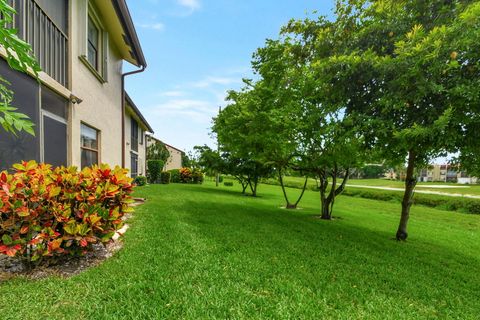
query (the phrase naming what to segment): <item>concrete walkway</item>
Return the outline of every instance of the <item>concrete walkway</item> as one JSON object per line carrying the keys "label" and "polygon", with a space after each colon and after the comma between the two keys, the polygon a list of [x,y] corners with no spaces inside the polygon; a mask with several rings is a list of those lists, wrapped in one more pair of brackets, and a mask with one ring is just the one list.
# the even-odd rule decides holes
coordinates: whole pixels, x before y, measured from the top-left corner
{"label": "concrete walkway", "polygon": [[[418,190],[418,188],[416,188],[414,193],[428,194],[439,195],[453,197],[460,197],[469,198],[480,199],[479,195],[464,194],[456,193],[450,193],[437,191],[423,190]],[[404,189],[402,188],[387,187],[375,186],[359,185],[355,185],[347,184],[347,187],[358,188],[374,189],[390,191],[404,191]]]}

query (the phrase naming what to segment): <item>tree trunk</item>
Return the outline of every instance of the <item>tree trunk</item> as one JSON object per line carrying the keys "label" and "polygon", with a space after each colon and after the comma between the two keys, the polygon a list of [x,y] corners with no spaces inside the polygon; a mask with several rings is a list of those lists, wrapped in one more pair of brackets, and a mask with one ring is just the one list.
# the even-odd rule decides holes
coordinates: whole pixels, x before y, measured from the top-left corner
{"label": "tree trunk", "polygon": [[289,209],[294,209],[297,207],[295,206],[294,208],[293,204],[290,203],[286,191],[283,179],[283,177],[281,169],[279,169],[278,172],[279,176],[279,180],[283,193],[284,197],[286,201],[286,208]]}
{"label": "tree trunk", "polygon": [[241,185],[242,187],[242,194],[245,194],[246,190],[248,186],[248,183],[240,176],[235,176],[235,177]]}
{"label": "tree trunk", "polygon": [[410,149],[408,156],[408,162],[406,175],[404,196],[402,202],[402,206],[401,217],[398,229],[396,235],[396,239],[400,241],[401,240],[403,241],[407,239],[408,235],[407,230],[407,226],[409,218],[410,210],[413,200],[414,190],[417,182],[414,173],[416,157],[415,153]]}
{"label": "tree trunk", "polygon": [[348,167],[345,171],[345,175],[343,180],[340,186],[335,192],[335,197],[339,195],[345,190],[346,184],[348,181],[350,173],[350,169]]}
{"label": "tree trunk", "polygon": [[257,196],[257,192],[258,180],[258,176],[256,176],[253,181],[252,196],[255,197]]}
{"label": "tree trunk", "polygon": [[246,188],[247,190],[248,185],[247,183],[241,182],[242,186],[242,194],[245,194],[246,192]]}
{"label": "tree trunk", "polygon": [[319,174],[320,178],[320,186],[321,204],[321,208],[322,212],[321,219],[328,220],[332,220],[333,209],[335,202],[335,198],[343,192],[347,183],[349,175],[349,169],[345,169],[345,176],[342,182],[338,188],[337,187],[338,166],[336,164],[333,171],[330,174],[332,178],[332,187],[327,197],[326,192],[328,184],[327,174],[324,170],[323,174]]}
{"label": "tree trunk", "polygon": [[308,178],[307,176],[305,179],[305,180],[302,191],[299,197],[295,203],[295,205],[294,203],[295,209],[301,200],[303,196],[307,186]]}
{"label": "tree trunk", "polygon": [[325,171],[322,171],[318,173],[320,182],[320,189],[321,211],[321,219],[326,220],[331,220],[330,207],[328,200],[328,198],[326,195],[326,190],[328,186],[328,179]]}

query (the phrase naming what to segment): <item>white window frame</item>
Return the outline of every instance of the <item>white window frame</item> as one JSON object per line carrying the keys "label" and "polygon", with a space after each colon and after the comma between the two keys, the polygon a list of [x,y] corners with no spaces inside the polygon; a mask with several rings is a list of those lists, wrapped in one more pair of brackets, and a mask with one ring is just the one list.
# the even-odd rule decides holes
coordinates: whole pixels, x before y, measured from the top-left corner
{"label": "white window frame", "polygon": [[[88,1],[88,5],[86,10],[85,21],[85,28],[84,32],[85,36],[83,40],[84,44],[84,48],[80,59],[101,83],[105,83],[108,82],[108,59],[109,45],[108,34],[99,17],[97,10],[94,6],[91,1]],[[88,55],[88,30],[90,21],[92,21],[99,32],[98,35],[99,38],[98,43],[99,47],[97,61],[98,67],[94,66],[89,62]]]}

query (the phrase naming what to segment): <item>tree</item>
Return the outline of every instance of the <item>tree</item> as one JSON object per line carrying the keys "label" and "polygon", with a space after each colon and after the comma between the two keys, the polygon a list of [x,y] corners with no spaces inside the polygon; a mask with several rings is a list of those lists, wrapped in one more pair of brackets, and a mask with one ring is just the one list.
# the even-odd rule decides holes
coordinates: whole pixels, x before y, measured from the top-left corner
{"label": "tree", "polygon": [[385,166],[378,164],[371,164],[363,166],[360,170],[360,173],[363,179],[364,178],[379,178],[383,177],[387,169]]}
{"label": "tree", "polygon": [[[336,87],[342,102],[346,107],[346,113],[354,119],[368,149],[376,150],[391,165],[407,163],[404,194],[400,221],[396,236],[397,240],[407,240],[407,228],[416,182],[416,170],[426,166],[431,159],[456,151],[464,144],[462,136],[468,124],[465,120],[465,102],[473,108],[473,103],[463,85],[472,84],[462,73],[472,68],[478,79],[478,59],[479,51],[458,42],[458,34],[464,32],[476,37],[471,44],[478,40],[478,17],[469,10],[478,13],[478,3],[470,1],[445,1],[441,0],[423,1],[404,1],[382,0],[371,3],[366,1],[340,1],[337,7],[337,24],[343,26],[338,35],[350,34],[348,43],[341,51],[328,59],[328,68],[321,68],[325,79]],[[457,50],[462,46],[467,54],[460,65]]]}
{"label": "tree", "polygon": [[238,93],[233,91],[228,95],[231,103],[219,113],[219,114],[214,120],[213,132],[217,135],[218,142],[222,147],[222,154],[227,155],[225,173],[235,175],[244,187],[244,191],[249,186],[253,197],[257,196],[257,188],[261,177],[267,177],[271,175],[272,171],[271,165],[260,160],[257,155],[258,155],[262,147],[258,139],[262,134],[254,124],[259,120],[254,120],[255,116],[247,107],[246,101],[254,97],[245,92]]}
{"label": "tree", "polygon": [[480,17],[480,3],[477,2],[469,6],[449,28],[450,40],[452,44],[450,54],[453,59],[451,64],[455,72],[451,77],[451,83],[454,84],[450,92],[455,95],[455,98],[463,108],[455,108],[455,114],[456,122],[462,124],[457,127],[458,131],[457,136],[461,137],[461,144],[459,144],[459,155],[457,161],[460,164],[461,170],[465,170],[471,175],[480,177],[480,130],[480,93],[478,89],[480,86],[480,69],[479,65],[480,37],[480,29],[478,28]]}
{"label": "tree", "polygon": [[305,178],[302,190],[296,201],[291,202],[288,196],[284,181],[285,171],[294,170],[305,176],[298,168],[299,154],[299,139],[301,123],[301,112],[305,99],[301,96],[302,92],[303,79],[298,69],[301,69],[301,64],[292,53],[292,45],[287,37],[279,40],[267,40],[266,45],[256,51],[252,65],[254,72],[262,78],[251,86],[249,94],[255,97],[250,104],[250,108],[254,116],[252,121],[260,134],[256,137],[257,143],[261,146],[256,154],[256,157],[270,164],[275,168],[286,203],[285,208],[290,209],[295,209],[301,200],[307,187],[308,175]]}
{"label": "tree", "polygon": [[225,168],[224,160],[219,154],[219,153],[213,150],[207,145],[201,146],[195,146],[194,149],[198,155],[197,162],[201,169],[206,173],[211,176],[215,175],[216,172],[220,172]]}
{"label": "tree", "polygon": [[[357,136],[351,117],[347,114],[344,102],[336,96],[341,94],[328,78],[323,75],[324,70],[329,68],[328,59],[344,48],[346,38],[336,31],[341,27],[322,16],[316,21],[308,19],[298,21],[293,20],[282,29],[282,34],[287,45],[283,60],[289,61],[290,67],[282,69],[288,71],[282,75],[277,74],[277,78],[284,78],[285,84],[276,89],[286,91],[284,95],[294,99],[289,105],[295,105],[288,117],[295,119],[293,136],[297,144],[294,168],[317,179],[319,184],[322,219],[331,219],[336,197],[342,193],[347,183],[351,168],[357,166],[363,158],[360,146],[361,137]],[[344,179],[338,184],[340,178]]]}
{"label": "tree", "polygon": [[182,167],[187,167],[191,168],[196,167],[196,161],[194,156],[192,155],[194,154],[187,154],[183,152],[182,151],[181,156]]}
{"label": "tree", "polygon": [[[13,25],[13,18],[16,12],[8,3],[6,0],[0,0],[0,45],[5,51],[7,56],[6,59],[10,67],[18,71],[26,73],[29,71],[38,79],[38,72],[40,72],[40,68],[34,56],[30,45],[22,40],[17,35],[17,31],[12,27],[8,27]],[[14,112],[18,109],[12,106],[14,92],[7,88],[11,84],[0,76],[0,123],[4,130],[15,135],[19,132],[24,131],[34,136],[34,125],[24,113]]]}
{"label": "tree", "polygon": [[153,139],[153,143],[152,143],[147,146],[146,155],[147,160],[159,160],[163,162],[165,164],[170,156],[170,154],[165,145],[165,144],[158,140]]}

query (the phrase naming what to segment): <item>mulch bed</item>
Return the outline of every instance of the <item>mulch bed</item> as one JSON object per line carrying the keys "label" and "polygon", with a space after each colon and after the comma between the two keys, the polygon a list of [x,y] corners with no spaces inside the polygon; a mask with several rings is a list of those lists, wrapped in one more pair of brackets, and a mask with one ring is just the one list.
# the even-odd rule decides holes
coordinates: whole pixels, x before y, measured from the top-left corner
{"label": "mulch bed", "polygon": [[13,258],[2,255],[0,257],[0,281],[8,280],[9,279],[20,276],[32,279],[40,279],[52,276],[55,276],[67,278],[78,274],[85,270],[98,265],[109,258],[123,246],[121,239],[110,243],[105,246],[102,244],[97,244],[93,245],[93,250],[87,253],[85,256],[72,258],[73,257],[59,257],[56,261],[42,262],[32,270],[29,270],[20,258]]}
{"label": "mulch bed", "polygon": [[[76,275],[92,267],[97,266],[112,256],[123,247],[123,242],[121,238],[118,238],[106,245],[102,244],[94,244],[91,251],[84,256],[80,257],[59,257],[54,261],[43,261],[30,271],[25,263],[19,258],[14,258],[4,255],[0,255],[0,282],[17,277],[25,277],[31,279],[40,279],[55,276],[66,278]],[[146,199],[134,198],[135,202],[130,206],[137,206],[143,204]],[[132,215],[127,214],[121,219],[128,220]]]}

